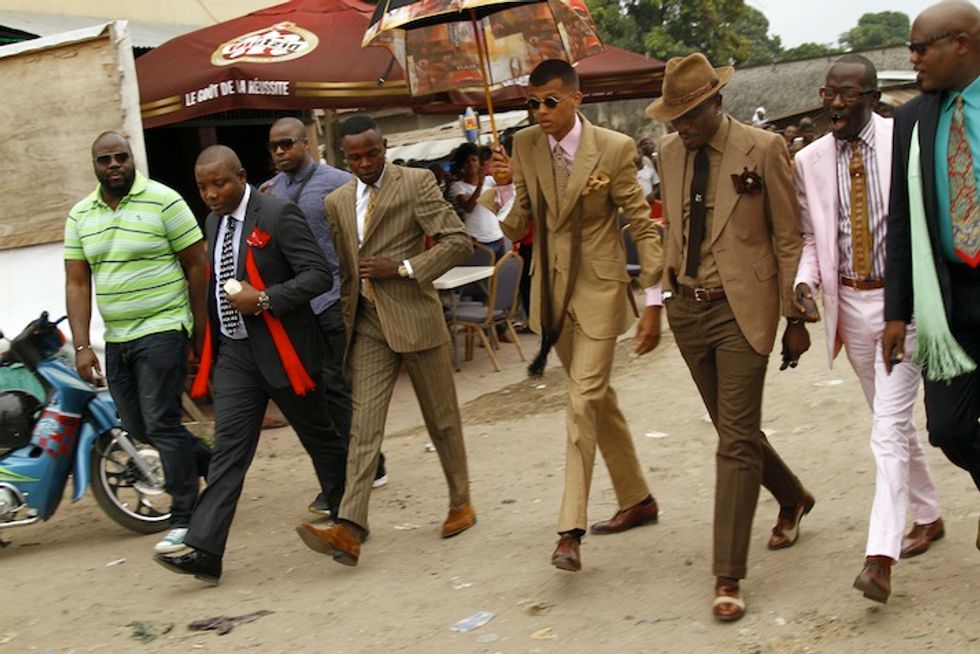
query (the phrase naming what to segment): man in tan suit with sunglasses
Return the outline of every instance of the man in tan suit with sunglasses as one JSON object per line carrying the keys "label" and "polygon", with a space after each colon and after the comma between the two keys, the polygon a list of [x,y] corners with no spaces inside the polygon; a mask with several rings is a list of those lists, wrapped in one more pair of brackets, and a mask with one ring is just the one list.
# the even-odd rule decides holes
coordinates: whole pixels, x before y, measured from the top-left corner
{"label": "man in tan suit with sunglasses", "polygon": [[[368,535],[368,504],[381,447],[388,405],[402,362],[409,373],[430,437],[437,450],[449,488],[450,508],[441,533],[443,538],[454,536],[476,524],[476,516],[470,502],[466,456],[442,306],[432,281],[470,255],[473,246],[461,221],[440,192],[431,171],[386,164],[386,143],[377,124],[363,113],[350,118],[340,126],[341,147],[356,178],[326,197],[325,205],[339,259],[344,321],[348,336],[346,368],[351,377],[353,412],[347,468],[347,483],[336,524],[324,529],[304,522],[296,530],[310,549],[329,555],[341,564],[357,566],[361,544]],[[433,248],[422,250],[426,235],[436,240]]]}

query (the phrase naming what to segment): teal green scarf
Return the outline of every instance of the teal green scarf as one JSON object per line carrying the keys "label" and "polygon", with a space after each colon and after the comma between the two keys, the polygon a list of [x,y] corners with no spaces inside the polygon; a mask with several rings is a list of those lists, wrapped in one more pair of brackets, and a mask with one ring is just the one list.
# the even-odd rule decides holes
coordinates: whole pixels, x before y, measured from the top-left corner
{"label": "teal green scarf", "polygon": [[937,276],[926,220],[922,189],[919,137],[919,126],[917,122],[912,133],[908,169],[908,194],[910,217],[913,277],[914,313],[917,336],[913,361],[921,366],[930,381],[947,380],[975,370],[976,364],[965,352],[950,332]]}

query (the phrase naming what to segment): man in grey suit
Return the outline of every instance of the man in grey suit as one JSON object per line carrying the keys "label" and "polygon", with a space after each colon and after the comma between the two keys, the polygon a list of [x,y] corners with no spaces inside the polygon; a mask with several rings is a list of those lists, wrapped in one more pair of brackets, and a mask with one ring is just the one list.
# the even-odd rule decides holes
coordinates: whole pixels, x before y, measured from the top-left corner
{"label": "man in grey suit", "polygon": [[[309,548],[331,556],[341,564],[357,565],[361,544],[368,534],[368,503],[381,446],[388,405],[399,370],[403,362],[411,378],[430,437],[437,450],[449,488],[449,514],[442,527],[442,538],[455,536],[475,524],[475,513],[470,503],[466,456],[442,306],[431,281],[470,256],[473,245],[461,222],[438,188],[431,172],[385,163],[386,143],[377,125],[365,114],[349,118],[340,128],[341,147],[356,178],[327,197],[325,204],[340,264],[343,315],[349,341],[346,365],[351,376],[353,412],[347,469],[348,486],[339,510],[339,522],[325,530],[304,522],[296,530]],[[422,250],[426,235],[435,241],[433,248]]]}
{"label": "man in grey suit", "polygon": [[156,555],[155,560],[169,570],[215,584],[221,576],[223,552],[247,470],[254,456],[267,401],[274,400],[310,454],[321,488],[335,514],[343,492],[347,448],[345,439],[337,432],[331,420],[319,378],[322,364],[322,339],[309,301],[331,286],[330,270],[300,210],[293,204],[259,193],[248,185],[239,158],[231,149],[220,145],[206,148],[197,159],[195,175],[201,196],[211,210],[205,225],[212,269],[208,295],[208,336],[195,391],[204,385],[213,360],[212,390],[215,420],[215,449],[208,475],[208,484],[193,514],[185,542],[192,550],[177,556]]}

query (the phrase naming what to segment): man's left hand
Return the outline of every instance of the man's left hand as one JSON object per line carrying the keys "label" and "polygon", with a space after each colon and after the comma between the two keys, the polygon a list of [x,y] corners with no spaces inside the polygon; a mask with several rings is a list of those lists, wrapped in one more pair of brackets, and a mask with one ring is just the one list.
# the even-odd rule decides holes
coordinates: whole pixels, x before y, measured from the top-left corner
{"label": "man's left hand", "polygon": [[358,263],[359,273],[359,277],[371,279],[390,279],[399,277],[398,270],[400,263],[383,257],[367,257],[359,259]]}
{"label": "man's left hand", "polygon": [[251,285],[246,280],[241,281],[242,290],[233,296],[228,296],[229,303],[243,315],[256,315],[260,313],[258,303],[260,291]]}
{"label": "man's left hand", "polygon": [[805,326],[802,322],[799,323],[788,323],[785,329],[782,340],[782,364],[779,370],[784,370],[788,367],[795,368],[801,355],[809,349],[810,345],[810,338]]}
{"label": "man's left hand", "polygon": [[635,340],[635,351],[637,355],[643,355],[655,349],[659,343],[661,334],[661,306],[648,306],[641,317],[637,329]]}

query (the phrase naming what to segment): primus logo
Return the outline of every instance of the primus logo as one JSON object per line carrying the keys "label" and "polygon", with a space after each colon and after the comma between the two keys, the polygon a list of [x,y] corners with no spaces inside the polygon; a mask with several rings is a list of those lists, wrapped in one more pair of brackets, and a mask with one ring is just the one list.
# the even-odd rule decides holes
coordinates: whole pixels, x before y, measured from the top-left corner
{"label": "primus logo", "polygon": [[219,66],[229,65],[238,62],[261,63],[272,63],[299,58],[313,51],[318,46],[318,37],[310,31],[297,27],[293,22],[283,22],[232,39],[219,45],[212,55],[212,64]]}

